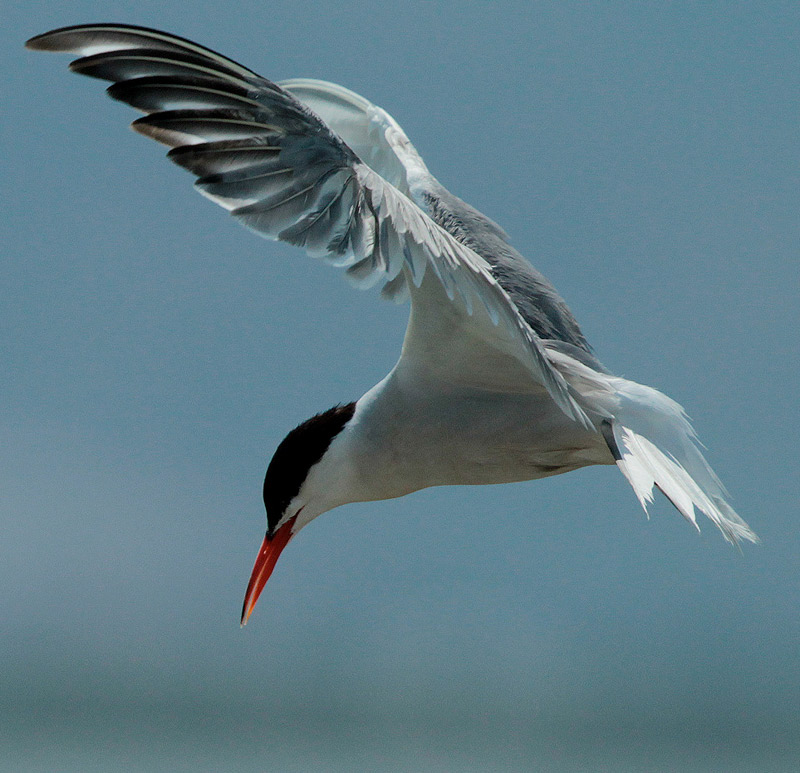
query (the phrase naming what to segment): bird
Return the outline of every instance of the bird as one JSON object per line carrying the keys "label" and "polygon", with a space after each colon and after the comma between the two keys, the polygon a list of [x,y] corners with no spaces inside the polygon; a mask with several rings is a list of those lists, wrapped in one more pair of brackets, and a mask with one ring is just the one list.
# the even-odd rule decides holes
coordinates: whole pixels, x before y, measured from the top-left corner
{"label": "bird", "polygon": [[107,94],[145,113],[131,124],[134,130],[170,147],[168,158],[196,176],[195,188],[256,234],[303,248],[310,255],[340,268],[356,288],[380,287],[381,297],[400,303],[410,300],[409,319],[399,358],[389,374],[357,400],[335,406],[304,421],[281,440],[268,465],[262,490],[268,526],[245,593],[240,624],[247,622],[283,549],[302,528],[324,513],[347,503],[393,499],[430,486],[503,483],[537,479],[592,465],[617,465],[646,512],[657,487],[687,520],[697,528],[696,510],[711,520],[731,544],[759,539],[730,505],[728,493],[704,457],[698,439],[681,405],[655,389],[612,374],[598,359],[557,289],[514,248],[502,227],[451,193],[435,178],[396,120],[380,107],[341,85],[307,78],[273,82],[229,58],[182,37],[146,27],[105,23],[64,27],[30,38],[27,48],[80,56],[69,64],[73,72],[111,82]]}

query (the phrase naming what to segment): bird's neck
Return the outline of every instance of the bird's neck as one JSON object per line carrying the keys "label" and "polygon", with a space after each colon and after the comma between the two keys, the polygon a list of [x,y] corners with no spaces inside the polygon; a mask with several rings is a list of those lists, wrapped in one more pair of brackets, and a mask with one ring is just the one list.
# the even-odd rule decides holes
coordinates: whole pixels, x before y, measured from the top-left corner
{"label": "bird's neck", "polygon": [[408,458],[413,458],[404,447],[402,433],[398,435],[396,418],[387,414],[380,384],[357,401],[354,415],[345,427],[333,440],[319,463],[311,469],[307,483],[323,502],[326,510],[351,502],[372,501],[400,497],[428,485],[408,464]]}

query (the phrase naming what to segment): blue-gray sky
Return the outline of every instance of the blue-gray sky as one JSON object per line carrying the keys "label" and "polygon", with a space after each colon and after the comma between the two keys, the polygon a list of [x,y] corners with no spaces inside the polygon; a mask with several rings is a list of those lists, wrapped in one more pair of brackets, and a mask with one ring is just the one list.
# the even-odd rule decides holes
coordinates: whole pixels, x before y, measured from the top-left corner
{"label": "blue-gray sky", "polygon": [[[2,584],[1,770],[599,770],[794,770],[800,751],[800,468],[797,451],[800,212],[798,138],[800,12],[796,3],[443,3],[267,2],[71,2],[54,9],[20,0],[2,11],[3,169],[0,456],[0,580]],[[273,79],[302,76],[338,81],[382,105],[399,121],[443,184],[496,220],[569,302],[601,360],[616,372],[662,389],[686,406],[737,508],[764,540],[738,554],[708,523],[699,536],[662,500],[647,521],[623,477],[608,467],[525,484],[428,490],[396,501],[348,506],[319,518],[285,551],[247,629],[237,627],[242,595],[265,526],[259,490],[268,459],[285,432],[312,413],[360,395],[388,371],[398,354],[408,311],[351,289],[339,274],[293,249],[258,239],[191,190],[191,178],[164,160],[162,149],[126,129],[135,113],[103,96],[103,84],[68,73],[68,58],[24,51],[24,39],[60,25],[111,20],[160,27],[213,47]]]}

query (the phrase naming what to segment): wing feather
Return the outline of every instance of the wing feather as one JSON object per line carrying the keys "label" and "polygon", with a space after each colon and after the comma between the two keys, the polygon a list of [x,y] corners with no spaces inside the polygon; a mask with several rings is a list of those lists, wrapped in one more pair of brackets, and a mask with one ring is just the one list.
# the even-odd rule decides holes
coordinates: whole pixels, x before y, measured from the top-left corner
{"label": "wing feather", "polygon": [[[381,109],[373,107],[377,137],[374,165],[385,177],[369,166],[370,136],[365,134],[362,159],[321,119],[286,90],[225,57],[186,40],[154,30],[120,25],[92,25],[62,29],[33,38],[27,45],[34,49],[82,54],[71,66],[75,72],[113,81],[109,95],[149,114],[133,123],[136,130],[173,147],[168,158],[198,176],[197,190],[229,210],[240,223],[264,236],[289,242],[346,269],[346,277],[361,288],[383,283],[383,295],[397,300],[407,293],[409,279],[418,287],[430,266],[451,301],[468,316],[473,314],[476,299],[496,328],[492,335],[527,368],[533,379],[544,386],[564,413],[588,427],[594,428],[562,375],[550,364],[540,339],[492,273],[488,261],[437,223],[413,199],[414,187],[429,174],[397,123]],[[328,109],[335,102],[342,116],[351,118],[354,100],[366,101],[340,87],[330,86],[325,93]]]}

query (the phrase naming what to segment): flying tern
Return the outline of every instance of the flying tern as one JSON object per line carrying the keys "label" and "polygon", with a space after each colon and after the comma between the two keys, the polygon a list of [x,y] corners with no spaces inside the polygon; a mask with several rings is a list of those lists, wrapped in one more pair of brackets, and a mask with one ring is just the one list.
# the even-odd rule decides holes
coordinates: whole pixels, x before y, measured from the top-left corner
{"label": "flying tern", "polygon": [[80,55],[69,67],[75,72],[112,82],[108,95],[146,113],[132,124],[135,130],[171,147],[168,158],[196,175],[195,188],[261,236],[296,245],[340,268],[358,288],[381,286],[381,296],[399,302],[410,299],[410,316],[399,360],[386,377],[356,401],[336,406],[301,423],[282,440],[267,468],[263,492],[268,527],[245,596],[241,622],[246,624],[282,550],[297,532],[320,514],[347,503],[399,497],[426,487],[457,484],[491,484],[535,479],[598,464],[618,466],[646,511],[656,486],[694,526],[698,509],[733,543],[758,538],[729,505],[726,491],[705,459],[682,407],[657,390],[611,374],[595,357],[572,313],[552,285],[516,251],[501,227],[446,190],[434,177],[397,122],[381,108],[342,86],[320,80],[296,79],[274,83],[230,59],[186,39],[152,29],[118,24],[91,24],[58,29],[30,39],[28,48]]}

